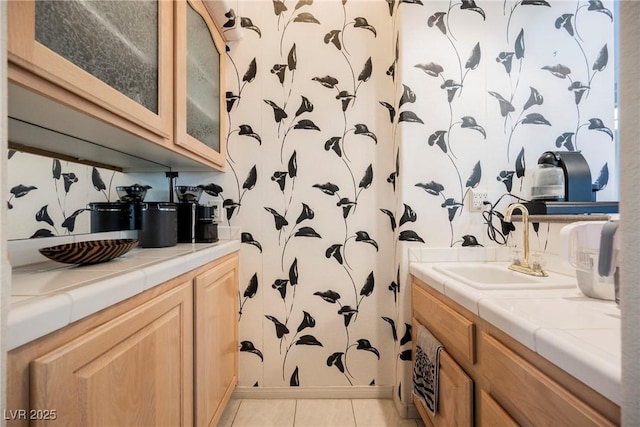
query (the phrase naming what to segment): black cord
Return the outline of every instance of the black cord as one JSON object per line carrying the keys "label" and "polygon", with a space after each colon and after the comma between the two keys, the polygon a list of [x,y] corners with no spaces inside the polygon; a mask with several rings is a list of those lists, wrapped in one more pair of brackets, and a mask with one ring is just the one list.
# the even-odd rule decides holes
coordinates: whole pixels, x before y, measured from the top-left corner
{"label": "black cord", "polygon": [[[484,204],[490,206],[489,210],[483,211],[483,218],[487,227],[487,235],[490,240],[502,245],[507,245],[507,237],[511,231],[515,230],[513,224],[504,221],[504,215],[495,209],[506,195],[514,198],[521,202],[529,202],[527,200],[510,193],[505,193],[500,196],[498,200],[493,204],[485,200]],[[497,217],[500,221],[500,228],[494,227],[494,217]]]}

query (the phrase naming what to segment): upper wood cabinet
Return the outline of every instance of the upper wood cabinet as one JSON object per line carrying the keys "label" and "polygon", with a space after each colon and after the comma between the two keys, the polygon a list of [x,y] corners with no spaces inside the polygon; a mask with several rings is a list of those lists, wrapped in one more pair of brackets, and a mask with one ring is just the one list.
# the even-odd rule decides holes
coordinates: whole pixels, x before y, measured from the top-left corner
{"label": "upper wood cabinet", "polygon": [[[223,135],[225,44],[224,39],[201,0],[120,0],[9,0],[8,5],[8,75],[10,82],[37,94],[39,101],[34,104],[32,95],[26,96],[23,91],[11,90],[8,101],[10,115],[20,120],[139,157],[180,170],[224,169],[226,152]],[[68,147],[52,147],[35,136],[21,136],[22,141],[12,141],[25,146],[69,156],[75,153]],[[105,161],[99,150],[76,149],[78,158],[99,163]],[[53,121],[45,112],[51,111],[50,100],[55,101],[61,108],[54,108],[58,117]],[[122,131],[136,138],[132,142]],[[107,132],[103,129],[92,131],[101,126],[107,126]]]}
{"label": "upper wood cabinet", "polygon": [[224,86],[225,43],[209,13],[201,0],[180,0],[175,2],[175,120],[175,141],[178,145],[223,167],[225,163],[224,129],[221,113],[225,109]]}
{"label": "upper wood cabinet", "polygon": [[[173,95],[173,2],[147,0],[135,1],[21,0],[8,2],[8,60],[29,72],[109,111],[141,127],[163,139],[172,139]],[[14,77],[26,86],[35,87],[39,83],[9,68],[9,78]],[[74,103],[72,96],[59,100],[66,104]]]}

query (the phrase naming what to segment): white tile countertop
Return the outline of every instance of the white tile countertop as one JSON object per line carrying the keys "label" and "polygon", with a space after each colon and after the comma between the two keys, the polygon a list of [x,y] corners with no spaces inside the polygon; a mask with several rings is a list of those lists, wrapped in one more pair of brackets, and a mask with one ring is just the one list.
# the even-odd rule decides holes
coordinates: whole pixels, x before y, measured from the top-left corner
{"label": "white tile countertop", "polygon": [[152,249],[135,248],[123,256],[105,263],[83,266],[74,266],[48,261],[14,268],[12,272],[12,294],[7,324],[7,350],[11,350],[63,327],[180,275],[240,249],[240,240],[221,240],[215,243],[181,244],[172,247]]}
{"label": "white tile countertop", "polygon": [[[615,302],[584,297],[573,277],[563,276],[563,284],[567,279],[573,279],[573,284],[562,288],[523,289],[517,290],[479,290],[441,273],[433,268],[444,263],[412,262],[409,266],[409,273],[498,328],[617,404],[621,405],[621,332],[620,311]],[[502,265],[507,268],[509,263],[493,263]]]}

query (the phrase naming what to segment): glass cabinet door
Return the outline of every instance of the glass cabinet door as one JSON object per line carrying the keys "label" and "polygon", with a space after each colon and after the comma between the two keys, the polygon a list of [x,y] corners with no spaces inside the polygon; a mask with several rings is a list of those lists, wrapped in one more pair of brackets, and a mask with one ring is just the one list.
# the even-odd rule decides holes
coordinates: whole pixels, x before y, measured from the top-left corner
{"label": "glass cabinet door", "polygon": [[121,93],[154,113],[158,114],[158,94],[159,48],[158,29],[159,17],[158,2],[153,0],[128,1],[62,0],[35,0],[35,40]]}
{"label": "glass cabinet door", "polygon": [[223,105],[222,87],[225,53],[224,41],[203,3],[199,0],[182,0],[176,2],[176,106],[176,144],[212,162],[214,167],[223,169],[225,160],[222,117]]}
{"label": "glass cabinet door", "polygon": [[188,2],[187,5],[187,109],[186,114],[187,134],[220,153],[220,100],[219,71],[220,67],[219,55],[210,31],[204,19]]}
{"label": "glass cabinet door", "polygon": [[86,111],[93,116],[149,140],[161,143],[171,140],[173,135],[173,105],[174,9],[172,1],[158,0],[11,0],[7,4],[9,79],[25,87],[33,88],[41,94],[79,111]]}

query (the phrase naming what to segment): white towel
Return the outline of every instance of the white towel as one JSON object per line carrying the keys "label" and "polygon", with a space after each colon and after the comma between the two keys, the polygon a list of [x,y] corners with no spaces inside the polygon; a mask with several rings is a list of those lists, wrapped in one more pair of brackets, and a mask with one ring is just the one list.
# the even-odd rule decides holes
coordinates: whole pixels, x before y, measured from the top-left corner
{"label": "white towel", "polygon": [[429,412],[433,415],[437,412],[438,406],[438,383],[440,362],[439,364],[440,350],[444,347],[424,326],[420,325],[417,334],[416,351],[413,378],[413,393],[420,398]]}

